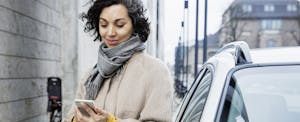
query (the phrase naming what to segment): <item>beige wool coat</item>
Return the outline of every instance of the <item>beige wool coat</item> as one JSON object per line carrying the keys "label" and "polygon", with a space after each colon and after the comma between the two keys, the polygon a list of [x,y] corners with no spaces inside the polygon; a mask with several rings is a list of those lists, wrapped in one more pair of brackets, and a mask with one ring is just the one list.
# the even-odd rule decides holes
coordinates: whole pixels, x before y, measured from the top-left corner
{"label": "beige wool coat", "polygon": [[[164,122],[168,122],[172,121],[172,106],[173,90],[172,85],[173,81],[169,72],[166,66],[160,61],[150,56],[144,52],[140,52],[133,55],[131,59],[127,62],[119,73],[115,76],[109,79],[105,80],[97,97],[95,101],[95,105],[114,115],[117,119],[118,122],[138,122],[145,121]],[[87,77],[80,81],[79,83],[76,97],[82,99],[84,98],[86,92],[84,85],[83,85],[87,78]],[[70,122],[73,116],[74,112],[74,104],[72,108],[64,121],[65,122]]]}

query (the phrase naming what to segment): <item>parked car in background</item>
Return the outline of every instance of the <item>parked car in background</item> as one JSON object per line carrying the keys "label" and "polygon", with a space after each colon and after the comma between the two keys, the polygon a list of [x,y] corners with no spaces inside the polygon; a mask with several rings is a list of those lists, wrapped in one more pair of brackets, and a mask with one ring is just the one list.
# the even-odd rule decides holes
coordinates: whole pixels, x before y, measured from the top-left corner
{"label": "parked car in background", "polygon": [[258,122],[291,122],[300,121],[300,47],[290,47],[258,49],[250,50],[248,46],[245,42],[239,41],[227,44],[222,48],[202,66],[200,72],[183,100],[183,101],[176,117],[176,122]]}

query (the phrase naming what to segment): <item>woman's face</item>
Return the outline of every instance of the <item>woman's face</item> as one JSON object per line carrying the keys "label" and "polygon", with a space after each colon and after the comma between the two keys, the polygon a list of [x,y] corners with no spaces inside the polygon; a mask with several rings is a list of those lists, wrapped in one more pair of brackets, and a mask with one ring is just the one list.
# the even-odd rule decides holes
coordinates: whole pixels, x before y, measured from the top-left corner
{"label": "woman's face", "polygon": [[133,32],[133,28],[132,21],[128,15],[128,11],[126,7],[124,5],[120,4],[115,4],[117,5],[114,5],[104,8],[100,14],[99,23],[99,30],[101,37],[102,41],[110,48],[112,48],[118,45],[123,42],[128,41],[128,40],[131,36]]}

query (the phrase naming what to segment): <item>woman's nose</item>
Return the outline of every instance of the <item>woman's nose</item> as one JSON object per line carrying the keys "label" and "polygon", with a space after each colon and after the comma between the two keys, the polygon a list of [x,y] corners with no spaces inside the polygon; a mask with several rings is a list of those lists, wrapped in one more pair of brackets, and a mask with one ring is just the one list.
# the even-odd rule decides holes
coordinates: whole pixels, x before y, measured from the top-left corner
{"label": "woman's nose", "polygon": [[116,34],[116,32],[115,27],[111,26],[112,27],[109,27],[108,31],[108,35],[111,36],[115,36]]}

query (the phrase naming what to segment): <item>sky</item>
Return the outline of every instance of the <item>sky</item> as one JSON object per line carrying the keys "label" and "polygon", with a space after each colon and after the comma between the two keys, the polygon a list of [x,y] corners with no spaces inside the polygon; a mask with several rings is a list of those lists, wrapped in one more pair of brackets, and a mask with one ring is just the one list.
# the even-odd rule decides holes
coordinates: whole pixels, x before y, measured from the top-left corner
{"label": "sky", "polygon": [[[170,66],[174,64],[174,57],[175,47],[178,43],[179,37],[183,35],[183,30],[181,27],[181,21],[183,21],[184,15],[187,19],[184,20],[189,21],[184,25],[188,25],[188,30],[185,31],[188,33],[187,39],[188,37],[189,43],[190,45],[195,43],[195,35],[196,29],[195,24],[196,20],[195,15],[196,17],[196,0],[188,0],[189,4],[188,9],[184,11],[184,0],[165,0],[164,7],[165,23],[165,44],[164,42],[165,49],[164,53],[166,64],[167,62]],[[212,34],[218,31],[219,28],[221,24],[222,15],[223,13],[227,8],[233,0],[206,0],[208,1],[207,6],[208,4],[207,23],[207,34]],[[204,0],[199,0],[199,11],[198,26],[198,38],[199,40],[203,39],[204,31],[203,33],[204,17]]]}

